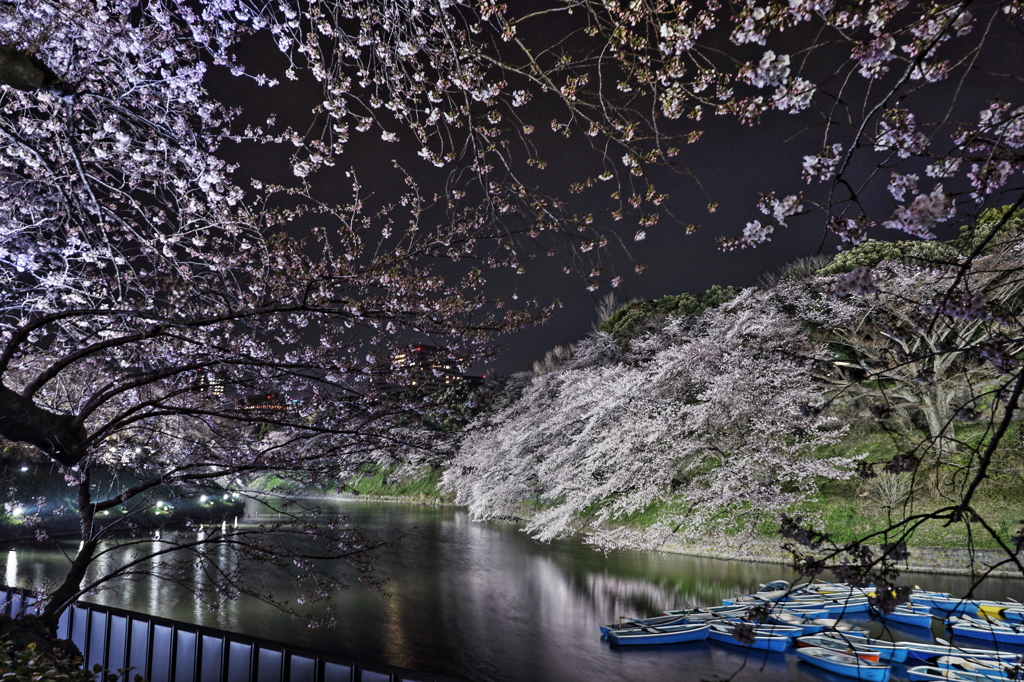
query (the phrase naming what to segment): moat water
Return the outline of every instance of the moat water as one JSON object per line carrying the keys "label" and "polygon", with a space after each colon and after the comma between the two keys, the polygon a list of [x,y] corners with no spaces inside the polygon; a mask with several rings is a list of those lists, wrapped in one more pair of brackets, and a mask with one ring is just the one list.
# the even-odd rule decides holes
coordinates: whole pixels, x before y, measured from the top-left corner
{"label": "moat water", "polygon": [[[544,544],[532,540],[512,524],[471,522],[464,509],[387,502],[322,502],[325,512],[346,515],[370,537],[395,542],[379,551],[374,572],[387,580],[381,593],[355,583],[337,596],[339,627],[313,629],[266,604],[244,597],[212,611],[198,604],[184,588],[152,578],[120,584],[87,600],[261,637],[318,650],[362,664],[394,666],[466,680],[489,681],[737,680],[841,680],[802,663],[793,655],[755,653],[747,657],[742,649],[707,642],[678,645],[615,648],[600,637],[598,626],[624,616],[641,617],[660,613],[663,609],[718,604],[723,598],[756,590],[761,582],[794,576],[782,565],[722,561],[653,552],[617,551],[605,555],[572,540]],[[68,561],[61,549],[52,545],[22,544],[0,550],[4,582],[25,587],[38,586],[61,577]],[[990,579],[975,594],[981,598],[1024,598],[1024,580]],[[907,575],[924,588],[963,594],[970,584],[967,576]],[[891,631],[890,638],[927,641],[943,627],[937,622],[933,633],[913,628]],[[296,592],[286,576],[260,575],[280,598]]]}

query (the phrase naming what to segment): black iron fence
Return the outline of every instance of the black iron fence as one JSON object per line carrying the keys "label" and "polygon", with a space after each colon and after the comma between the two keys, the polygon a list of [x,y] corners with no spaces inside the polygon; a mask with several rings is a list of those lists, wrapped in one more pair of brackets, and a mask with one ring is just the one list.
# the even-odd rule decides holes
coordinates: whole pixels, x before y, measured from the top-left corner
{"label": "black iron fence", "polygon": [[[97,663],[111,671],[131,668],[124,678],[128,682],[138,673],[153,682],[455,682],[448,679],[395,669],[368,668],[316,652],[252,637],[107,606],[81,602],[66,611],[60,619],[58,635],[75,643],[83,654],[85,667],[91,668]],[[0,612],[15,617],[35,613],[35,597],[20,589],[0,586]]]}

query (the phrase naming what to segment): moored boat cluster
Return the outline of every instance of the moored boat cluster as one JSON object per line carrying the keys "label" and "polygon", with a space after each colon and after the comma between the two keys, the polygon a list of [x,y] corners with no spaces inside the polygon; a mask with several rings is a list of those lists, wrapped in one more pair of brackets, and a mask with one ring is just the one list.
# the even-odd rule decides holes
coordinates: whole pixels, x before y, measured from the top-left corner
{"label": "moored boat cluster", "polygon": [[[949,594],[914,589],[907,604],[886,615],[871,608],[873,589],[823,582],[792,586],[784,580],[763,585],[758,592],[725,601],[719,606],[667,611],[653,618],[620,618],[618,623],[600,626],[602,634],[616,646],[683,643],[707,640],[746,649],[780,653],[790,651],[809,664],[839,675],[872,682],[888,682],[894,665],[902,667],[910,681],[995,682],[1024,679],[1024,659],[1021,654],[999,650],[999,644],[1024,645],[1024,605],[1014,601],[957,599]],[[880,619],[883,623],[917,627],[930,638],[933,620],[942,620],[952,633],[953,644],[939,637],[932,643],[872,639],[864,626],[845,619]],[[962,639],[981,640],[992,648],[964,644]]]}

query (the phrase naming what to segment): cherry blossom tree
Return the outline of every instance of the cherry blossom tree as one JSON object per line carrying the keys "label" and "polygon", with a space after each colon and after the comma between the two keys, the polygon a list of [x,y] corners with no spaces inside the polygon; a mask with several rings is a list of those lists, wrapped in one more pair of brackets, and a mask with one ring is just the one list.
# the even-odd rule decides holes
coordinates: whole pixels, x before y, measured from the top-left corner
{"label": "cherry blossom tree", "polygon": [[[657,546],[675,533],[697,534],[720,522],[725,511],[740,530],[780,515],[812,492],[816,477],[841,478],[850,476],[855,459],[820,456],[819,449],[842,438],[843,426],[819,412],[827,397],[809,370],[824,350],[811,343],[805,321],[831,321],[849,307],[838,301],[821,301],[795,286],[767,291],[749,290],[699,316],[669,318],[660,331],[634,342],[626,353],[606,333],[597,333],[578,345],[573,359],[563,367],[535,379],[517,403],[474,424],[443,479],[477,518],[527,517],[526,530],[544,541],[584,530],[591,542],[599,546]],[[610,525],[655,504],[665,509],[654,527],[643,531]],[[785,311],[797,304],[806,311],[803,320]]]}
{"label": "cherry blossom tree", "polygon": [[[59,466],[76,489],[81,543],[63,582],[48,592],[41,617],[50,628],[73,600],[107,580],[151,570],[151,560],[185,550],[189,557],[174,561],[218,574],[203,585],[230,597],[244,591],[270,598],[245,577],[244,561],[235,570],[220,566],[206,553],[211,544],[230,547],[243,558],[296,569],[311,580],[305,606],[320,604],[340,585],[310,564],[311,557],[352,561],[359,576],[366,578],[368,542],[342,522],[325,522],[291,508],[263,529],[191,526],[183,536],[140,538],[137,517],[168,492],[198,496],[208,487],[233,489],[261,473],[280,472],[308,483],[342,479],[381,452],[425,445],[416,431],[394,429],[408,414],[433,409],[428,395],[390,390],[409,382],[408,370],[392,365],[392,350],[413,338],[438,340],[455,361],[488,356],[488,334],[520,325],[535,313],[497,310],[482,293],[479,270],[440,275],[433,262],[478,253],[474,241],[490,234],[465,221],[422,235],[416,188],[371,215],[362,209],[363,191],[354,178],[348,204],[320,203],[300,184],[281,201],[260,184],[244,191],[232,182],[233,168],[218,155],[236,113],[210,97],[202,83],[207,64],[230,64],[229,46],[250,29],[235,22],[218,23],[184,5],[42,1],[0,6],[0,166],[3,217],[0,238],[0,437],[35,447]],[[288,235],[288,227],[301,215],[315,224],[303,240]],[[320,539],[321,549],[303,548],[299,563],[291,538]],[[254,405],[248,397],[281,395],[289,404]],[[388,250],[380,249],[381,234],[401,225]],[[96,485],[97,472],[114,479],[111,491]],[[89,571],[101,558],[108,570],[96,579]]]}

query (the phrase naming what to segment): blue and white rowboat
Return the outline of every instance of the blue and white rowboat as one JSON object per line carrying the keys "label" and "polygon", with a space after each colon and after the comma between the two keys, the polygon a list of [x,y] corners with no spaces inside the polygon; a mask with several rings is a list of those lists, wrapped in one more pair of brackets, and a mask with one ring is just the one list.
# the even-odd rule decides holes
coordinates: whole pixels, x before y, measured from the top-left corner
{"label": "blue and white rowboat", "polygon": [[790,637],[778,635],[767,635],[755,634],[753,644],[742,643],[733,635],[733,628],[732,624],[711,623],[709,627],[708,638],[714,641],[744,648],[777,652],[784,652],[790,645]]}
{"label": "blue and white rowboat", "polygon": [[992,682],[991,678],[981,674],[970,672],[940,668],[932,666],[917,666],[907,669],[907,674],[911,682]]}
{"label": "blue and white rowboat", "polygon": [[760,592],[750,595],[740,595],[734,598],[721,600],[724,606],[748,605],[766,602],[774,602],[786,597],[788,590],[773,590],[775,591]]}
{"label": "blue and white rowboat", "polygon": [[958,598],[919,595],[915,594],[911,594],[910,599],[913,604],[935,609],[939,610],[948,616],[953,615],[971,614],[976,615],[980,604],[979,600],[956,599]]}
{"label": "blue and white rowboat", "polygon": [[933,616],[925,610],[916,610],[904,607],[897,607],[893,613],[887,614],[880,614],[880,618],[885,621],[925,628],[930,628],[933,620]]}
{"label": "blue and white rowboat", "polygon": [[1021,680],[1021,672],[1024,672],[1019,666],[1007,662],[993,661],[981,661],[977,659],[953,656],[944,656],[936,659],[934,663],[936,667],[953,671],[958,674],[969,673],[984,676],[988,681]]}
{"label": "blue and white rowboat", "polygon": [[817,647],[797,648],[795,653],[802,660],[810,664],[831,672],[848,677],[869,682],[888,682],[891,668],[887,665],[866,662],[856,656]]}
{"label": "blue and white rowboat", "polygon": [[999,616],[1010,622],[1024,622],[1024,608],[1019,607],[1015,608],[1009,608],[1002,610],[999,614]]}
{"label": "blue and white rowboat", "polygon": [[829,610],[828,606],[816,607],[813,605],[807,605],[793,606],[791,602],[781,603],[780,608],[772,608],[772,614],[788,614],[810,619],[815,618],[825,618],[829,617]]}
{"label": "blue and white rowboat", "polygon": [[824,626],[826,631],[835,631],[862,635],[866,635],[867,631],[862,627],[837,619],[830,618],[826,619],[814,619],[811,621],[815,624]]}
{"label": "blue and white rowboat", "polygon": [[856,656],[866,661],[876,663],[881,661],[882,651],[866,645],[844,641],[825,636],[810,635],[794,638],[793,643],[797,648],[810,647],[817,647],[837,651]]}
{"label": "blue and white rowboat", "polygon": [[682,617],[686,617],[692,621],[701,620],[709,620],[714,618],[727,617],[741,617],[745,615],[749,607],[745,605],[743,606],[722,606],[692,609],[672,610],[667,610],[663,612],[665,616]]}
{"label": "blue and white rowboat", "polygon": [[906,661],[909,653],[906,647],[901,644],[848,633],[828,632],[823,636],[845,643],[863,644],[880,652],[880,662],[901,663]]}
{"label": "blue and white rowboat", "polygon": [[1024,644],[1024,625],[998,625],[976,620],[961,620],[952,621],[949,627],[955,636],[990,641],[994,643],[1015,644]]}
{"label": "blue and white rowboat", "polygon": [[612,644],[620,646],[629,645],[674,644],[706,640],[710,628],[708,624],[688,624],[680,626],[670,626],[662,628],[647,627],[642,630],[613,630],[607,634]]}
{"label": "blue and white rowboat", "polygon": [[808,619],[785,613],[770,616],[767,620],[770,623],[795,627],[800,628],[802,634],[807,635],[816,634],[821,632],[826,629],[826,626],[815,623]]}
{"label": "blue and white rowboat", "polygon": [[655,627],[687,624],[687,620],[683,617],[671,616],[659,616],[654,618],[640,619],[620,618],[619,623],[601,625],[600,630],[602,635],[607,635],[614,630],[623,630],[640,629],[646,627]]}
{"label": "blue and white rowboat", "polygon": [[1003,652],[991,649],[960,647],[956,647],[947,643],[941,644],[929,644],[906,641],[900,641],[895,643],[905,646],[908,651],[908,658],[927,661],[938,656],[964,656],[976,658],[983,660],[1012,660],[1017,658],[1018,654]]}

